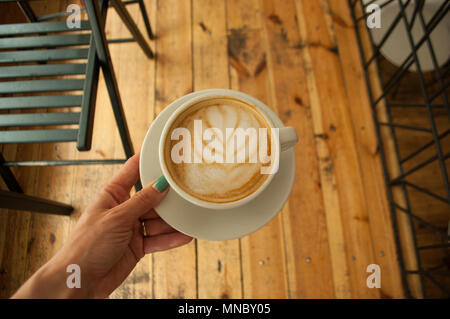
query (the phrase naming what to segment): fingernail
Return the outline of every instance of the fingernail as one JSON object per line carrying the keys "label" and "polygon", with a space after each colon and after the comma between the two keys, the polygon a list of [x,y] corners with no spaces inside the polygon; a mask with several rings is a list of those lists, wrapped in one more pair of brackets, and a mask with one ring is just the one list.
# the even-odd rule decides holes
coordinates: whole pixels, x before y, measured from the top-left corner
{"label": "fingernail", "polygon": [[169,185],[165,177],[163,176],[161,176],[154,182],[153,187],[160,192],[162,192],[167,189],[167,188]]}

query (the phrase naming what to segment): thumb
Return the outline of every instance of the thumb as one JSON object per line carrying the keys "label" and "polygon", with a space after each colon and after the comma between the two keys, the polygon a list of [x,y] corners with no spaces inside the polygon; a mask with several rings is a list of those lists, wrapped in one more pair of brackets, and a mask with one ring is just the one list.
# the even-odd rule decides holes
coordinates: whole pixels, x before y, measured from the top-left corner
{"label": "thumb", "polygon": [[138,192],[131,198],[120,205],[121,206],[120,211],[123,211],[126,215],[131,215],[135,218],[139,218],[161,202],[167,194],[169,190],[169,185],[167,181],[164,176],[162,176],[152,183],[146,186],[140,191]]}

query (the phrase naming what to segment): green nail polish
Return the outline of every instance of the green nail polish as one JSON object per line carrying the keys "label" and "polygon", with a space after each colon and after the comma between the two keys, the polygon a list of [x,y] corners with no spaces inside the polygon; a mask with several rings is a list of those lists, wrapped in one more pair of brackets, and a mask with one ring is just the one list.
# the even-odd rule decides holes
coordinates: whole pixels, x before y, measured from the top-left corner
{"label": "green nail polish", "polygon": [[169,185],[165,177],[164,176],[160,176],[155,182],[153,185],[153,187],[157,189],[159,192],[163,192]]}

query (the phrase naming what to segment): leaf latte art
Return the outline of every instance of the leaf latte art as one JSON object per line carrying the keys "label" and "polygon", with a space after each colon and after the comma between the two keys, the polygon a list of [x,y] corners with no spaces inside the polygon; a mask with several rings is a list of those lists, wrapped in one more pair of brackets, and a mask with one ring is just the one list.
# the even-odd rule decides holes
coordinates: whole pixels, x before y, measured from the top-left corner
{"label": "leaf latte art", "polygon": [[253,193],[267,180],[268,176],[264,171],[271,167],[273,160],[273,130],[262,115],[252,106],[238,100],[227,98],[216,98],[199,102],[180,114],[171,126],[165,141],[164,154],[165,162],[171,176],[176,184],[193,197],[213,203],[225,203],[235,201],[246,197]]}

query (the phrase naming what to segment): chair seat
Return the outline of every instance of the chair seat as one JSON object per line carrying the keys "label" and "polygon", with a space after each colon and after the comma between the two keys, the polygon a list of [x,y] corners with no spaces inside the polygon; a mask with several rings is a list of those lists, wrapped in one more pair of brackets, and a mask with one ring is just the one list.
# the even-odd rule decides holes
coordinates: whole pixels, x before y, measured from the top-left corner
{"label": "chair seat", "polygon": [[[79,28],[69,28],[65,22],[42,22],[18,24],[0,25],[0,111],[25,110],[36,109],[31,113],[0,114],[0,127],[9,129],[0,131],[0,143],[72,142],[76,141],[78,150],[89,150],[91,146],[93,119],[95,104],[95,98],[98,79],[99,65],[95,50],[95,45],[89,22],[82,20]],[[41,109],[54,108],[80,107],[79,111],[56,111],[49,113]],[[62,125],[76,125],[76,128],[65,129],[57,128]],[[27,127],[26,131],[21,127]]]}

